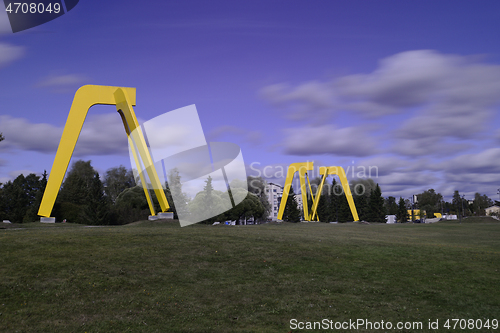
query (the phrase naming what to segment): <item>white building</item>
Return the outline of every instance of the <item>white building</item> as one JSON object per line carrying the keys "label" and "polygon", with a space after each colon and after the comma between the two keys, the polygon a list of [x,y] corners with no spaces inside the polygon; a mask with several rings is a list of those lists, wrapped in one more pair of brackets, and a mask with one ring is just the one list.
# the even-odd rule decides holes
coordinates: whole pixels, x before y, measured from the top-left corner
{"label": "white building", "polygon": [[279,206],[283,192],[283,187],[277,184],[272,183],[268,183],[265,190],[269,204],[270,202],[271,210],[269,215],[269,219],[276,221],[278,216]]}
{"label": "white building", "polygon": [[[268,218],[275,222],[277,219],[280,204],[283,193],[283,187],[280,185],[272,183],[268,183],[265,190],[269,204],[270,202],[271,210]],[[295,197],[298,205],[298,209],[302,212],[302,198],[300,194],[296,194]]]}
{"label": "white building", "polygon": [[397,222],[396,219],[396,215],[386,215],[386,223],[392,224]]}
{"label": "white building", "polygon": [[500,207],[495,205],[490,207],[489,207],[485,209],[487,217],[488,216],[492,216],[493,213],[498,215],[500,212]]}
{"label": "white building", "polygon": [[300,194],[296,194],[295,197],[296,200],[298,205],[298,209],[302,212],[303,210],[303,206],[302,195]]}

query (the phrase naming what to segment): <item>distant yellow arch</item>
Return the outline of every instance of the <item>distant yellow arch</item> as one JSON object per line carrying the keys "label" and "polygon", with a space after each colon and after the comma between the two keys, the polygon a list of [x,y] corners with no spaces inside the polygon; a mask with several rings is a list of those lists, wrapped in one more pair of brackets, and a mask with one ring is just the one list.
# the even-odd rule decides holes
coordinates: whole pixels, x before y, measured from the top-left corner
{"label": "distant yellow arch", "polygon": [[320,167],[319,171],[322,178],[316,192],[316,196],[313,195],[309,179],[307,177],[307,181],[313,202],[311,209],[311,213],[309,213],[309,208],[307,202],[306,186],[305,184],[307,173],[308,171],[312,171],[314,167],[313,162],[304,162],[300,163],[291,163],[288,169],[277,219],[282,220],[283,215],[293,178],[295,173],[299,171],[299,176],[303,210],[304,212],[304,219],[307,221],[318,220],[317,209],[324,183],[328,175],[337,175],[339,176],[342,187],[347,198],[354,221],[360,221],[357,212],[344,169],[338,166],[324,167]]}
{"label": "distant yellow arch", "polygon": [[[88,111],[94,105],[100,104],[107,105],[115,105],[121,117],[133,154],[138,171],[142,170],[139,159],[140,156],[153,187],[163,212],[168,210],[169,206],[153,162],[140,127],[132,107],[136,105],[136,88],[90,85],[85,85],[78,89],[75,95],[56,154],[39,210],[38,215],[46,217],[50,217],[58,193],[65,175]],[[141,181],[151,213],[154,217],[155,211],[143,173],[139,172]],[[138,133],[131,137],[131,132]]]}

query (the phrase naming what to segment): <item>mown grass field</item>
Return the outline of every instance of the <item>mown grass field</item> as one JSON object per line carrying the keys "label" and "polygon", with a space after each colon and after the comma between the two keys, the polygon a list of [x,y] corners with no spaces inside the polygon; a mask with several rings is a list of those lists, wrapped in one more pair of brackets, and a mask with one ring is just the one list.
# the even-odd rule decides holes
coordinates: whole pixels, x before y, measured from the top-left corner
{"label": "mown grass field", "polygon": [[[124,226],[92,228],[68,224],[44,225],[37,223],[10,226],[0,230],[0,332],[301,332],[290,328],[290,320],[317,321],[327,318],[334,321],[355,320],[361,318],[381,322],[422,322],[426,331],[429,320],[440,319],[440,326],[447,318],[480,319],[500,319],[500,222],[489,218],[470,218],[463,221],[443,222],[432,224],[337,224],[313,223],[243,226],[223,226],[195,225],[183,228],[172,222],[140,222]],[[406,329],[393,331],[414,332],[418,330]],[[308,332],[329,330],[303,330]],[[373,331],[360,329],[355,332]]]}

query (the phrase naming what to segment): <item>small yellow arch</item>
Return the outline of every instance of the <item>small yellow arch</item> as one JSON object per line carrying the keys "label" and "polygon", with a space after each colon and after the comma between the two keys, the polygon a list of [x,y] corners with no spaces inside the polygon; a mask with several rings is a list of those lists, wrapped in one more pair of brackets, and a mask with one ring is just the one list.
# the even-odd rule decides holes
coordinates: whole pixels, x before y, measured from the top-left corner
{"label": "small yellow arch", "polygon": [[324,167],[320,167],[320,174],[322,177],[320,184],[317,189],[315,198],[313,195],[309,179],[307,177],[307,181],[313,201],[313,204],[311,208],[311,213],[309,213],[309,208],[307,204],[306,186],[305,184],[307,172],[313,170],[313,162],[305,162],[301,163],[293,163],[289,166],[282,197],[277,218],[280,220],[282,219],[287,200],[294,175],[298,170],[299,174],[300,186],[302,198],[302,203],[304,214],[304,219],[307,221],[318,219],[317,214],[317,209],[324,183],[328,175],[338,175],[345,194],[347,198],[354,221],[360,221],[357,212],[344,169],[338,166]]}

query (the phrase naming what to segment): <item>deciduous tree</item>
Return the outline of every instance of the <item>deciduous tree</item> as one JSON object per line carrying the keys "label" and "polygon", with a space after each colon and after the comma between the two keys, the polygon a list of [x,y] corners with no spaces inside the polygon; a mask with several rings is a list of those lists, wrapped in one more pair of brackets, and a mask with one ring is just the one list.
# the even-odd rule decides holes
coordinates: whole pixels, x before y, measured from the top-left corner
{"label": "deciduous tree", "polygon": [[40,181],[40,177],[32,173],[25,177],[22,173],[13,181],[9,181],[3,186],[1,199],[4,218],[14,222],[20,223],[28,221],[32,223],[31,216],[26,215],[34,208],[32,207],[36,205],[37,194],[40,189],[41,184]]}
{"label": "deciduous tree", "polygon": [[389,215],[396,215],[398,210],[398,206],[396,202],[396,198],[392,196],[389,196],[389,197],[385,199],[384,205],[387,213]]}
{"label": "deciduous tree", "polygon": [[24,218],[24,221],[29,222],[31,222],[39,220],[38,213],[39,208],[41,203],[46,186],[47,182],[47,175],[48,177],[46,170],[45,169],[43,175],[42,173],[42,178],[43,179],[39,180],[38,188],[36,191],[34,203],[29,207]]}
{"label": "deciduous tree", "polygon": [[443,199],[442,195],[440,193],[436,193],[434,189],[430,189],[420,194],[417,194],[417,198],[418,200],[417,204],[417,208],[421,210],[421,211],[425,211],[428,218],[434,218],[434,213],[441,212],[441,203]]}
{"label": "deciduous tree", "polygon": [[258,196],[252,193],[248,193],[244,200],[223,214],[224,218],[226,219],[239,221],[243,219],[253,218],[256,219],[265,217],[266,211],[260,200]]}
{"label": "deciduous tree", "polygon": [[108,169],[104,177],[103,183],[106,194],[113,203],[117,200],[116,199],[121,192],[128,188],[135,187],[135,182],[133,173],[131,170],[127,170],[123,165],[119,165],[121,166]]}
{"label": "deciduous tree", "polygon": [[[255,194],[259,199],[261,203],[265,210],[265,215],[264,213],[263,218],[269,216],[271,209],[271,205],[269,202],[265,191],[267,183],[262,177],[257,177],[247,176],[248,192]],[[230,187],[233,188],[233,186]]]}

